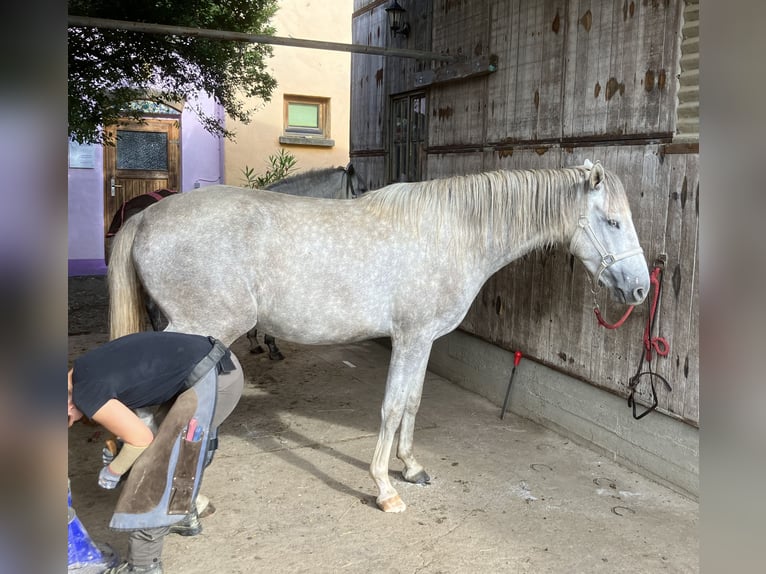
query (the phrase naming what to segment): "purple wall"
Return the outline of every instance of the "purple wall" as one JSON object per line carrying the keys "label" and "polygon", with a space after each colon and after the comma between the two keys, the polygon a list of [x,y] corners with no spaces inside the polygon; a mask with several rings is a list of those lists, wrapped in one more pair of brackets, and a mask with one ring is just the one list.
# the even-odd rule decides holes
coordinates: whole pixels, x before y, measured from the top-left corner
{"label": "purple wall", "polygon": [[[99,146],[94,146],[92,167],[68,169],[68,254],[70,275],[105,274],[103,239],[103,149]],[[208,113],[223,118],[223,110],[209,97],[202,94],[197,102],[189,102],[181,117],[181,192],[221,182],[223,178],[223,141],[205,131],[194,112],[188,110],[198,104]]]}
{"label": "purple wall", "polygon": [[[182,146],[182,191],[186,191],[196,188],[223,182],[224,166],[224,159],[223,155],[224,143],[222,138],[216,137],[206,132],[193,112],[184,111],[182,118],[182,128],[181,132]],[[224,113],[222,108],[214,103],[213,99],[205,95],[201,95],[199,99],[200,106],[208,113],[213,113],[222,122],[224,118]]]}
{"label": "purple wall", "polygon": [[68,173],[68,253],[71,275],[73,260],[79,260],[84,272],[102,273],[105,269],[103,259],[103,151],[101,146],[93,146],[93,168],[69,168]]}

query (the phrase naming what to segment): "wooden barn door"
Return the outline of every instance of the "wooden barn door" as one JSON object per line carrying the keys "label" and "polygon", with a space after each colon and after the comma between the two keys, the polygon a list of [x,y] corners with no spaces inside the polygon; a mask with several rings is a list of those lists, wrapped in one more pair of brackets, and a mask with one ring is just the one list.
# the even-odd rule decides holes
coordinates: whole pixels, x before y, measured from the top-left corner
{"label": "wooden barn door", "polygon": [[104,147],[104,236],[115,213],[122,203],[142,194],[165,188],[179,191],[180,179],[180,157],[179,122],[175,119],[151,118],[140,124],[136,122],[127,120],[108,128],[109,135],[113,137],[117,145]]}
{"label": "wooden barn door", "polygon": [[427,141],[426,121],[427,117],[426,98],[425,93],[416,93],[393,97],[391,101],[391,128],[390,145],[389,182],[410,182],[421,181],[424,175]]}

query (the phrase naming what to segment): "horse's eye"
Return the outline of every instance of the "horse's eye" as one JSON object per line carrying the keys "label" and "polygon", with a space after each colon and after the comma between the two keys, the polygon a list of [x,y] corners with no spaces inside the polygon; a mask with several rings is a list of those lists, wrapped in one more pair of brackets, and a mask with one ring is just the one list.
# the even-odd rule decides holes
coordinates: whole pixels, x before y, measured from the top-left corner
{"label": "horse's eye", "polygon": [[620,227],[620,222],[614,219],[607,219],[607,222],[609,226],[619,229]]}

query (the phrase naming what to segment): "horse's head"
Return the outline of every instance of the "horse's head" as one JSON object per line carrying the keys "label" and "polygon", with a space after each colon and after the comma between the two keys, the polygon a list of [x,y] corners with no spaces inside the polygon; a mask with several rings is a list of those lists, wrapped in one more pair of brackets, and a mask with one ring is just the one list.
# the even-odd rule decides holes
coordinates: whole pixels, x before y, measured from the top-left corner
{"label": "horse's head", "polygon": [[624,187],[618,178],[603,168],[600,163],[593,164],[586,160],[584,168],[587,178],[586,187],[577,224],[570,241],[570,251],[581,260],[591,275],[596,286],[607,286],[614,300],[627,304],[640,304],[649,293],[650,284],[649,271],[636,233]]}
{"label": "horse's head", "polygon": [[349,162],[343,170],[345,174],[347,197],[354,198],[361,196],[368,191],[364,177],[358,172],[352,162]]}

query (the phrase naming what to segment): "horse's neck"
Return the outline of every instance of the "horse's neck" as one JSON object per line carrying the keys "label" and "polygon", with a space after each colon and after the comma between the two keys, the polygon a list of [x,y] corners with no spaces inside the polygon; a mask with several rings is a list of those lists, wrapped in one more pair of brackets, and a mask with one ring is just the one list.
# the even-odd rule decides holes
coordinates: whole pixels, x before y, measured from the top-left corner
{"label": "horse's neck", "polygon": [[572,233],[572,228],[578,217],[577,211],[581,196],[577,190],[579,185],[576,173],[572,168],[561,170],[544,170],[524,172],[508,172],[508,186],[511,193],[511,202],[506,214],[507,226],[505,237],[510,251],[516,251],[516,258],[537,248],[562,242]]}
{"label": "horse's neck", "polygon": [[326,198],[339,198],[343,189],[343,172],[338,170],[334,170],[328,174],[325,174],[317,178],[310,184],[313,191],[310,195]]}
{"label": "horse's neck", "polygon": [[540,236],[536,236],[517,243],[506,249],[495,248],[488,251],[484,259],[486,267],[487,279],[492,275],[510,263],[552,242]]}
{"label": "horse's neck", "polygon": [[276,192],[294,195],[327,198],[333,198],[340,197],[342,189],[342,172],[338,171],[334,171],[329,174],[309,174],[302,178],[283,182],[282,184],[276,184],[269,189]]}
{"label": "horse's neck", "polygon": [[489,199],[482,209],[486,212],[474,220],[475,233],[465,236],[466,249],[474,249],[490,274],[519,258],[539,248],[565,242],[577,218],[576,207],[577,199],[571,188],[577,184],[572,173],[556,173],[552,170],[540,172],[505,172],[499,176],[503,181],[502,185],[486,192]]}

